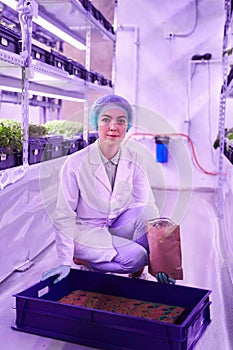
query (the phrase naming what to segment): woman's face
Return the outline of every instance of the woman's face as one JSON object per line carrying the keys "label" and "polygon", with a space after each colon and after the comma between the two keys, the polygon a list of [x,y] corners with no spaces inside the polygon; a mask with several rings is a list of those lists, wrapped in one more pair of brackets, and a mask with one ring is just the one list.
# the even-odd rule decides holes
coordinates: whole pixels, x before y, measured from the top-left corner
{"label": "woman's face", "polygon": [[100,142],[102,143],[104,142],[109,145],[115,145],[119,144],[119,146],[121,142],[124,138],[128,127],[128,123],[127,119],[126,112],[116,108],[112,108],[102,113],[99,118],[98,123],[98,131]]}

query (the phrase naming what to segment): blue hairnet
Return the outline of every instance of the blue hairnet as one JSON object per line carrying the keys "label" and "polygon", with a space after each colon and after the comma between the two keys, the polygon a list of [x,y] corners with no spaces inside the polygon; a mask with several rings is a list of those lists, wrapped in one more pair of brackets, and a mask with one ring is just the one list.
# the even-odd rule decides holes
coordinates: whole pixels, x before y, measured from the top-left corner
{"label": "blue hairnet", "polygon": [[[98,120],[102,113],[104,111],[111,108],[116,108],[123,109],[126,113],[128,124],[127,132],[129,130],[132,125],[133,119],[133,111],[131,106],[127,100],[120,96],[113,94],[108,94],[110,95],[106,95],[102,96],[95,101],[92,106],[90,110],[90,120],[92,124],[95,128],[97,131],[98,127]],[[109,108],[108,107],[109,104]]]}

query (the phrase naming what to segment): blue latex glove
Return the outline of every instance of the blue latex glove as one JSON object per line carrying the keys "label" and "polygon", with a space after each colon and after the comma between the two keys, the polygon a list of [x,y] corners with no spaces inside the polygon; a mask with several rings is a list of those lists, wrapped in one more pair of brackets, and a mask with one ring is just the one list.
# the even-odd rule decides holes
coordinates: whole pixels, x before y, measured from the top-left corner
{"label": "blue latex glove", "polygon": [[166,273],[162,272],[158,273],[157,272],[156,276],[155,276],[158,281],[158,282],[168,284],[175,284],[176,282],[176,280],[172,278],[169,277]]}
{"label": "blue latex glove", "polygon": [[71,266],[67,265],[61,265],[59,266],[51,269],[47,271],[42,274],[41,281],[43,281],[50,277],[58,275],[58,278],[55,279],[53,283],[55,284],[57,283],[66,277],[67,277],[70,272]]}

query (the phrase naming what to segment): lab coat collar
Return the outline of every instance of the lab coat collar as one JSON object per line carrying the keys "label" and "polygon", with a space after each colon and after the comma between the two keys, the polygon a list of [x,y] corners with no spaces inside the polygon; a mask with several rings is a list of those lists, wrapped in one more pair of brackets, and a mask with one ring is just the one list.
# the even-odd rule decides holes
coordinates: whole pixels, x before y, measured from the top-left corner
{"label": "lab coat collar", "polygon": [[[99,181],[112,193],[112,188],[109,180],[103,163],[101,157],[98,147],[98,140],[97,140],[90,146],[89,159],[89,163],[92,167],[93,168],[92,172],[95,177]],[[128,180],[129,176],[129,170],[131,166],[132,159],[128,147],[121,145],[120,151],[121,153],[119,160],[118,168],[115,181],[114,188],[114,189],[117,188],[116,184],[120,181]]]}
{"label": "lab coat collar", "polygon": [[[90,163],[91,164],[100,165],[102,160],[105,164],[105,160],[108,161],[106,157],[102,154],[100,149],[99,146],[99,140],[97,139],[94,143],[90,145],[89,159]],[[121,146],[119,150],[115,156],[111,159],[112,162],[117,165],[118,164],[120,159],[120,155],[127,153],[128,154],[128,152],[126,152],[125,147],[123,147]]]}
{"label": "lab coat collar", "polygon": [[99,142],[98,144],[98,149],[100,153],[101,158],[104,164],[108,163],[109,162],[113,163],[114,165],[118,165],[121,151],[121,149],[119,149],[117,153],[112,159],[108,160],[103,154],[100,148]]}

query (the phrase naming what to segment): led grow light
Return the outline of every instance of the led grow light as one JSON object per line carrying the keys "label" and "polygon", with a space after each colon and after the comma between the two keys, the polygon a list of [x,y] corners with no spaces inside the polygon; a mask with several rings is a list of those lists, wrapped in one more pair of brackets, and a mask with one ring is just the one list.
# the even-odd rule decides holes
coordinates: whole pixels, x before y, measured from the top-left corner
{"label": "led grow light", "polygon": [[[54,35],[58,37],[64,41],[68,43],[74,47],[80,50],[86,50],[86,46],[82,43],[73,37],[69,34],[57,27],[53,24],[47,20],[40,16],[37,16],[37,18],[33,17],[33,22],[39,25]],[[16,10],[17,2],[16,0],[1,0],[0,2],[3,3],[8,6],[15,10]]]}
{"label": "led grow light", "polygon": [[[39,96],[53,98],[60,99],[73,102],[84,102],[84,99],[80,98],[73,97],[64,95],[60,95],[55,93],[50,93],[37,91],[29,89],[28,91],[30,95],[34,95]],[[1,85],[0,86],[0,90],[6,90],[12,92],[22,93],[22,89],[18,87],[12,87]]]}
{"label": "led grow light", "polygon": [[0,85],[0,90],[6,90],[10,92],[22,92],[22,88],[15,87],[9,86]]}
{"label": "led grow light", "polygon": [[47,93],[38,91],[30,90],[29,88],[29,93],[33,95],[49,97],[50,98],[62,99],[63,100],[75,102],[84,102],[85,100],[81,98],[78,98],[69,96],[61,95],[53,93]]}
{"label": "led grow light", "polygon": [[47,30],[51,33],[57,36],[64,41],[68,43],[72,46],[80,50],[85,50],[86,48],[86,46],[68,34],[51,23],[40,16],[36,17],[38,18],[33,18],[33,22],[34,22]]}
{"label": "led grow light", "polygon": [[13,0],[1,0],[0,2],[5,4],[15,10],[16,10],[17,1]]}

